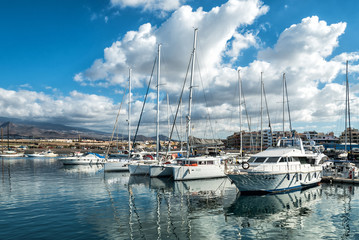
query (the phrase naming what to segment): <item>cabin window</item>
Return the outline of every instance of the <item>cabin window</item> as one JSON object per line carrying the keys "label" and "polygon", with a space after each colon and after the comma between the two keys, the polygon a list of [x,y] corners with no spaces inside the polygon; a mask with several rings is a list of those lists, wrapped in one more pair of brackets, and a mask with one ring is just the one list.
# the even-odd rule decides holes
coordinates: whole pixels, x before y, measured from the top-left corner
{"label": "cabin window", "polygon": [[300,162],[300,159],[297,157],[292,157],[292,161],[295,162]]}
{"label": "cabin window", "polygon": [[280,162],[286,162],[286,157],[282,157],[280,160]]}
{"label": "cabin window", "polygon": [[304,157],[299,157],[300,162],[301,164],[305,164],[309,163],[309,162],[308,158]]}
{"label": "cabin window", "polygon": [[279,159],[279,157],[269,157],[266,162],[267,163],[277,163],[277,162]]}
{"label": "cabin window", "polygon": [[256,158],[255,157],[251,157],[248,161],[249,163],[250,161],[250,163],[255,161]]}
{"label": "cabin window", "polygon": [[214,163],[214,161],[207,161],[207,165],[213,165]]}
{"label": "cabin window", "polygon": [[262,163],[268,158],[266,157],[258,157],[255,162],[256,163]]}

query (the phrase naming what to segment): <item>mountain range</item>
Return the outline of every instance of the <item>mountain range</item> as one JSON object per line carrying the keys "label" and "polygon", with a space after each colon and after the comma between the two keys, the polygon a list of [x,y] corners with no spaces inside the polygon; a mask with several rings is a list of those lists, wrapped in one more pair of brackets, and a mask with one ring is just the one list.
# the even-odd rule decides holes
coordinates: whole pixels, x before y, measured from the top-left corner
{"label": "mountain range", "polygon": [[[0,117],[0,128],[2,132],[3,137],[5,138],[9,135],[10,138],[24,138],[47,139],[55,139],[60,138],[64,139],[75,138],[89,139],[106,140],[110,139],[111,135],[110,133],[92,130],[84,128],[72,127],[66,126],[66,125],[43,122],[30,121],[14,118],[10,118]],[[136,141],[150,141],[155,139],[155,137],[148,137],[141,135],[136,136]],[[128,139],[128,135],[122,135],[118,138]],[[167,140],[167,137],[163,136],[159,136],[161,140]]]}

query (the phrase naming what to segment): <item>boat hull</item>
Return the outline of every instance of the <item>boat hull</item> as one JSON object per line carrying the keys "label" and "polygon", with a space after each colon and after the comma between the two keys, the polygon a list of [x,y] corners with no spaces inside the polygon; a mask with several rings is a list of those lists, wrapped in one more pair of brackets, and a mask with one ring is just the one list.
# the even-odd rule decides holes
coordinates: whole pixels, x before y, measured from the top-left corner
{"label": "boat hull", "polygon": [[150,177],[169,177],[173,176],[173,168],[171,166],[167,165],[155,165],[150,167],[150,173],[149,171]]}
{"label": "boat hull", "polygon": [[82,160],[62,160],[60,161],[64,164],[62,165],[81,165],[98,164],[103,164],[103,161],[91,160],[84,160],[80,159]]}
{"label": "boat hull", "polygon": [[149,175],[150,171],[150,166],[152,165],[148,164],[131,164],[127,166],[129,167],[128,168],[131,175]]}
{"label": "boat hull", "polygon": [[224,166],[222,165],[206,165],[200,166],[202,165],[194,166],[185,166],[181,165],[183,166],[174,166],[172,167],[173,171],[173,176],[174,180],[178,181],[185,180],[193,180],[200,179],[217,178],[226,177],[225,173],[224,172]]}
{"label": "boat hull", "polygon": [[129,162],[127,161],[121,161],[119,162],[106,162],[104,165],[104,171],[109,172],[127,172],[129,171],[128,164],[129,166]]}
{"label": "boat hull", "polygon": [[267,173],[261,173],[255,172],[251,173],[243,172],[235,174],[229,174],[227,175],[234,184],[235,184],[239,191],[244,192],[283,192],[298,189],[310,187],[316,185],[321,181],[322,177],[322,173],[319,167],[318,169],[313,171],[307,172],[299,172]]}
{"label": "boat hull", "polygon": [[13,158],[22,157],[25,155],[23,154],[19,154],[21,153],[17,154],[0,154],[0,157],[7,158]]}

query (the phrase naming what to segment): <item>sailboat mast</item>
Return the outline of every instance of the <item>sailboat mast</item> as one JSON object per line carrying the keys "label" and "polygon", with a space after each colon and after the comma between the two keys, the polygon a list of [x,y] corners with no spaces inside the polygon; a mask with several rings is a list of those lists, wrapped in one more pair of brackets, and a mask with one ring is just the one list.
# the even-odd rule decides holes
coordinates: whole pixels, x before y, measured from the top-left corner
{"label": "sailboat mast", "polygon": [[263,77],[263,72],[261,72],[261,100],[260,109],[261,125],[260,142],[260,151],[262,151],[263,145],[263,105],[262,107],[263,99],[263,80],[262,75]]}
{"label": "sailboat mast", "polygon": [[283,114],[282,112],[283,116],[283,137],[285,137],[285,73],[283,73]]}
{"label": "sailboat mast", "polygon": [[[168,139],[170,140],[171,135],[170,122],[170,109],[169,100],[169,96],[167,92],[167,112],[168,128]],[[168,151],[170,151],[170,143],[169,141],[168,147]]]}
{"label": "sailboat mast", "polygon": [[239,130],[240,128],[240,155],[242,158],[243,154],[242,156],[243,148],[243,144],[242,127],[242,106],[241,102],[242,96],[242,84],[240,74],[240,69],[238,69],[238,75],[239,91],[239,103],[240,123]]}
{"label": "sailboat mast", "polygon": [[195,28],[194,33],[193,51],[192,56],[192,61],[191,76],[189,92],[189,103],[187,121],[187,157],[189,157],[190,153],[190,145],[189,140],[191,133],[191,119],[192,101],[192,93],[194,74],[195,59],[196,53],[196,45],[198,28]]}
{"label": "sailboat mast", "polygon": [[[351,144],[352,140],[351,128],[350,113],[350,100],[349,89],[348,72],[348,61],[346,61],[346,113],[349,126],[348,125],[349,135],[349,150],[350,154],[348,154],[348,159],[351,160],[351,152],[352,148]],[[346,129],[346,136],[347,134],[347,127]],[[346,143],[347,141],[347,135],[346,137]],[[346,147],[347,143],[345,146]]]}
{"label": "sailboat mast", "polygon": [[285,87],[286,97],[287,106],[288,114],[289,124],[289,128],[292,135],[293,133],[293,131],[291,121],[290,109],[289,104],[289,100],[288,96],[287,85],[286,78],[284,78]]}
{"label": "sailboat mast", "polygon": [[[266,107],[267,115],[268,119],[268,123],[270,130],[270,134],[272,140],[273,138],[273,134],[272,127],[270,119],[269,111],[268,106],[266,95],[264,84],[263,82],[263,89],[264,99]],[[270,143],[273,144],[273,143],[274,142]]]}
{"label": "sailboat mast", "polygon": [[159,147],[160,143],[159,136],[159,97],[160,91],[159,93],[160,77],[160,56],[161,44],[158,44],[158,56],[157,73],[157,113],[156,130],[156,160],[159,160]]}
{"label": "sailboat mast", "polygon": [[7,130],[8,144],[8,150],[10,150],[10,142],[9,144],[10,140],[9,142],[10,136],[10,129],[9,131],[10,125],[10,121],[7,126]]}
{"label": "sailboat mast", "polygon": [[4,151],[3,138],[3,128],[1,128],[1,141],[2,145],[1,143],[2,147],[2,154]]}
{"label": "sailboat mast", "polygon": [[131,124],[131,73],[132,69],[130,67],[129,69],[129,88],[128,105],[128,156],[129,160],[131,156]]}

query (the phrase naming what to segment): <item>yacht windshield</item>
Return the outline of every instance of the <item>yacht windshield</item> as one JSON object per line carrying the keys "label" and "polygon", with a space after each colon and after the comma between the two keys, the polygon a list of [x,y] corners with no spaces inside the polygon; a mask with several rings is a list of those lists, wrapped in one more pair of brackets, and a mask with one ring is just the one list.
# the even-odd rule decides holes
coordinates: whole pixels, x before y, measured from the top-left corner
{"label": "yacht windshield", "polygon": [[269,157],[267,161],[265,162],[268,163],[277,163],[279,159],[279,157]]}
{"label": "yacht windshield", "polygon": [[292,138],[290,139],[280,139],[279,143],[278,143],[277,147],[292,147],[300,149],[301,147],[301,143],[299,139]]}
{"label": "yacht windshield", "polygon": [[254,162],[256,158],[255,157],[251,157],[247,162],[251,162],[250,163]]}
{"label": "yacht windshield", "polygon": [[255,163],[262,163],[268,158],[266,157],[258,157],[255,161]]}

